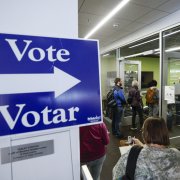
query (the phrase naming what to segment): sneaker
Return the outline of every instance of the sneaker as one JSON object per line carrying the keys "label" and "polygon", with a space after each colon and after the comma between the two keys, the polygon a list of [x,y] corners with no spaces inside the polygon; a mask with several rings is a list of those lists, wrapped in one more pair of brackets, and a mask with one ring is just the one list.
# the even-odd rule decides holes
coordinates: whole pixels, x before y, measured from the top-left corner
{"label": "sneaker", "polygon": [[137,129],[136,127],[131,127],[133,128],[129,128],[134,131],[134,130],[138,130]]}

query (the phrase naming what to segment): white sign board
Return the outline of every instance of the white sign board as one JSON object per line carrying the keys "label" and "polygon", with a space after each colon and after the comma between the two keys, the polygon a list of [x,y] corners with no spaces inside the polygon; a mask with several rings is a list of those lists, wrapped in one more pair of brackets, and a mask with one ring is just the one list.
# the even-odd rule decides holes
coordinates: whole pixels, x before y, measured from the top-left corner
{"label": "white sign board", "polygon": [[164,99],[168,101],[167,102],[168,104],[175,103],[175,87],[173,86],[165,86],[165,92]]}

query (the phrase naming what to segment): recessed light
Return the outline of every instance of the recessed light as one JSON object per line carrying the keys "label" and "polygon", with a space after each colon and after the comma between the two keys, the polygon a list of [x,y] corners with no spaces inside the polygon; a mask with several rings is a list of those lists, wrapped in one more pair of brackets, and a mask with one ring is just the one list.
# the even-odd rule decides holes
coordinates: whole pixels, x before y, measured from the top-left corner
{"label": "recessed light", "polygon": [[103,57],[111,55],[108,53],[106,54],[104,54]]}
{"label": "recessed light", "polygon": [[118,28],[119,26],[119,24],[117,23],[115,24],[113,24],[113,28]]}

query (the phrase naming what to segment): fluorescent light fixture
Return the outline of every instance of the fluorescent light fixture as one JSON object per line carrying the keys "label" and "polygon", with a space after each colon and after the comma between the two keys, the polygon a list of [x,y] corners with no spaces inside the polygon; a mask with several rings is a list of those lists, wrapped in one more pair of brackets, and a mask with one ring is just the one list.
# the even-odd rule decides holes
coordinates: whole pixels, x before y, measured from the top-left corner
{"label": "fluorescent light fixture", "polygon": [[100,28],[111,18],[122,8],[131,0],[122,0],[107,16],[105,16],[92,30],[83,38],[87,39],[93,34]]}
{"label": "fluorescent light fixture", "polygon": [[172,48],[170,48],[164,51],[166,52],[170,52],[178,50],[180,50],[180,46]]}
{"label": "fluorescent light fixture", "polygon": [[158,52],[159,50],[159,48],[155,49],[154,48],[154,52]]}
{"label": "fluorescent light fixture", "polygon": [[131,55],[123,57],[126,58],[124,59],[128,58],[140,56],[145,54],[143,53],[138,53]]}
{"label": "fluorescent light fixture", "polygon": [[158,53],[159,49],[153,49],[155,50],[150,50],[139,53],[133,54],[128,56],[122,57],[120,57],[124,59],[128,58],[140,56],[144,56],[152,54],[158,54],[159,52]]}
{"label": "fluorescent light fixture", "polygon": [[104,53],[103,57],[109,56],[109,53],[105,54]]}
{"label": "fluorescent light fixture", "polygon": [[143,52],[143,55],[147,55],[154,54],[154,50],[150,50]]}
{"label": "fluorescent light fixture", "polygon": [[160,52],[156,52],[153,54],[160,54]]}
{"label": "fluorescent light fixture", "polygon": [[[159,39],[160,38],[156,38],[154,39],[140,43],[129,47],[129,48],[133,48],[141,45],[146,44],[150,42],[152,42]],[[180,32],[180,30],[179,30],[172,32],[163,36],[164,37],[166,37],[177,33]]]}
{"label": "fluorescent light fixture", "polygon": [[133,48],[141,45],[146,44],[150,42],[152,42],[160,39],[158,38],[153,38],[155,39],[151,39],[151,40],[140,43],[129,47],[129,48]]}
{"label": "fluorescent light fixture", "polygon": [[163,36],[164,37],[166,37],[177,33],[180,32],[180,30],[179,30],[172,32]]}

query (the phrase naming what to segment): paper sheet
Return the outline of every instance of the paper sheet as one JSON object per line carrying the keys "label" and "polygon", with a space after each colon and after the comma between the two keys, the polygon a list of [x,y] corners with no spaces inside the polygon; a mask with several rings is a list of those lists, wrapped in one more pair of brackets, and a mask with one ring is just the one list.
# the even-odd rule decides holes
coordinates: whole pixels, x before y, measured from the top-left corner
{"label": "paper sheet", "polygon": [[125,146],[119,147],[119,148],[121,155],[125,154],[129,149],[131,149],[132,146],[128,145],[130,146]]}

